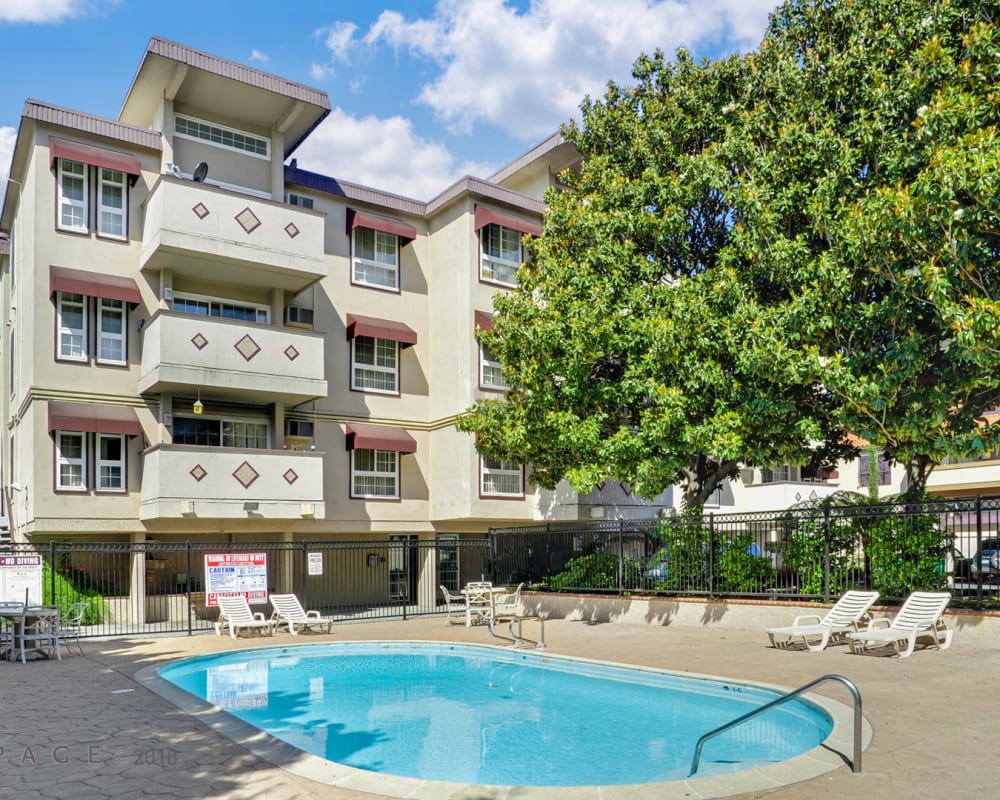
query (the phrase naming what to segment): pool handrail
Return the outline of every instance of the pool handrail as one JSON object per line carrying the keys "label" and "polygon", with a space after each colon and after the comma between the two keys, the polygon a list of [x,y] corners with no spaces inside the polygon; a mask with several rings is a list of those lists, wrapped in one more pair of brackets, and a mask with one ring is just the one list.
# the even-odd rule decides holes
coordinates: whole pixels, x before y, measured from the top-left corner
{"label": "pool handrail", "polygon": [[826,681],[835,681],[844,685],[853,696],[854,714],[853,749],[852,772],[856,774],[861,772],[862,762],[862,701],[860,693],[856,685],[844,676],[836,674],[827,674],[783,695],[768,703],[753,710],[730,722],[716,728],[700,737],[697,743],[688,778],[692,777],[697,772],[703,746],[706,741],[751,719],[781,704]]}

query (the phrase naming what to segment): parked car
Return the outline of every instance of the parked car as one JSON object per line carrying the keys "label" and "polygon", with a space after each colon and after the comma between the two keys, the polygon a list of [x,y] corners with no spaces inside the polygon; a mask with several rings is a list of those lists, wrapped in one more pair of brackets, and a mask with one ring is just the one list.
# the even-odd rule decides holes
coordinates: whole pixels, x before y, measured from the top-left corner
{"label": "parked car", "polygon": [[982,539],[982,546],[971,560],[969,567],[970,578],[974,581],[978,581],[981,575],[983,581],[1000,581],[1000,538]]}

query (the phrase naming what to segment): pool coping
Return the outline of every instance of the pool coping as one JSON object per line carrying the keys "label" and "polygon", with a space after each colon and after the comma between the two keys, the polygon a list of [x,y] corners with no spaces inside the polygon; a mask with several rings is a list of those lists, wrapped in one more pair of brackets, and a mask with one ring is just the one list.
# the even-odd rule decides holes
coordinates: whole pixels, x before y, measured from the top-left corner
{"label": "pool coping", "polygon": [[[140,684],[226,738],[259,757],[299,777],[345,789],[391,797],[424,800],[460,800],[464,798],[508,800],[640,800],[698,800],[773,789],[811,779],[835,769],[850,769],[853,752],[854,712],[850,705],[810,692],[802,696],[827,712],[834,723],[831,732],[821,745],[785,761],[721,775],[664,782],[591,786],[504,786],[425,780],[362,770],[309,754],[259,729],[179,687],[159,675],[160,669],[183,658],[142,667],[134,676]],[[718,675],[655,668],[581,657],[529,651],[544,658],[590,665],[623,668],[661,675],[687,677],[787,692],[796,688],[763,682],[733,679]],[[512,648],[487,644],[459,644],[443,640],[383,640],[391,646],[469,648],[510,655]],[[862,718],[862,749],[867,749],[873,737],[870,722]],[[254,650],[311,648],[312,642],[250,648]],[[371,640],[349,640],[338,644],[374,644]]]}

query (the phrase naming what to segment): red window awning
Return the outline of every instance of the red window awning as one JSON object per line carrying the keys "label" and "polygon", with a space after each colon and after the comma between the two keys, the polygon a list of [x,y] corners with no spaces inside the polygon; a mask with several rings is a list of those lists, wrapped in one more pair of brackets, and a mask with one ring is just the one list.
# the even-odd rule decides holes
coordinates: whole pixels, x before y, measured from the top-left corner
{"label": "red window awning", "polygon": [[527,220],[499,212],[491,208],[478,204],[475,208],[475,230],[479,230],[488,224],[492,223],[516,230],[522,233],[538,236],[542,235],[543,228],[541,223]]}
{"label": "red window awning", "polygon": [[493,319],[491,314],[477,310],[474,312],[475,326],[482,331],[490,331],[493,327]]}
{"label": "red window awning", "polygon": [[139,288],[134,280],[121,276],[107,275],[62,267],[50,266],[50,294],[57,291],[109,299],[113,299],[140,305],[142,301]]}
{"label": "red window awning", "polygon": [[80,432],[90,432],[136,436],[142,431],[133,407],[59,401],[48,401],[48,428],[50,432],[57,430]]}
{"label": "red window awning", "polygon": [[346,450],[365,449],[395,451],[401,453],[415,453],[417,449],[416,440],[405,430],[395,427],[361,424],[347,424],[346,429]]}
{"label": "red window awning", "polygon": [[78,142],[50,137],[49,142],[52,164],[57,159],[62,159],[84,163],[90,165],[121,171],[129,175],[137,176],[141,175],[141,163],[138,157]]}
{"label": "red window awning", "polygon": [[416,238],[417,232],[415,227],[400,220],[394,219],[371,213],[347,208],[347,233],[350,234],[357,226],[397,235],[403,244]]}
{"label": "red window awning", "polygon": [[351,314],[347,314],[346,320],[347,332],[346,338],[350,340],[358,336],[366,336],[397,341],[404,347],[414,345],[417,341],[417,332],[403,323],[364,316]]}

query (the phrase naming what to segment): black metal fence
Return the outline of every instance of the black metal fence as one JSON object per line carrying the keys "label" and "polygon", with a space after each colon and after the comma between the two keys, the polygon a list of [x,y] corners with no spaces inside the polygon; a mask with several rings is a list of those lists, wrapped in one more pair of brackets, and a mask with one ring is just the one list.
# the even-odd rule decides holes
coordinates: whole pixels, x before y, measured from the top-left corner
{"label": "black metal fence", "polygon": [[443,613],[442,585],[455,592],[471,580],[489,579],[498,584],[528,583],[535,590],[676,596],[832,599],[848,588],[875,588],[888,603],[917,590],[950,590],[954,605],[1000,609],[1000,497],[969,500],[856,506],[818,506],[766,513],[569,524],[551,524],[491,530],[488,538],[441,537],[431,540],[399,535],[385,541],[92,543],[68,540],[16,546],[1,554],[9,563],[22,556],[42,570],[42,602],[68,609],[73,602],[87,601],[83,636],[106,636],[210,630],[218,616],[212,590],[225,590],[226,580],[258,583],[262,594],[253,609],[268,614],[267,593],[295,592],[305,607],[342,620],[364,620]]}
{"label": "black metal fence", "polygon": [[42,602],[68,609],[73,602],[87,602],[89,607],[83,619],[82,636],[105,636],[210,630],[219,616],[212,590],[259,585],[261,600],[250,607],[269,616],[272,611],[265,598],[271,593],[296,593],[304,606],[345,621],[435,614],[445,610],[440,584],[456,591],[469,581],[490,577],[488,539],[450,539],[426,540],[397,536],[399,541],[238,543],[201,542],[89,543],[62,541],[15,546],[1,555],[10,562],[14,557],[26,562],[41,562]]}
{"label": "black metal fence", "polygon": [[888,603],[902,598],[914,590],[951,590],[957,606],[1000,607],[1000,498],[977,498],[968,500],[852,506],[815,505],[768,513],[738,514],[574,524],[554,524],[491,530],[493,580],[502,583],[529,582],[550,591],[815,599],[831,600],[848,588],[875,588]]}

